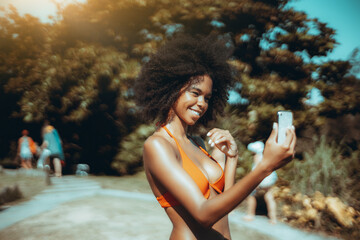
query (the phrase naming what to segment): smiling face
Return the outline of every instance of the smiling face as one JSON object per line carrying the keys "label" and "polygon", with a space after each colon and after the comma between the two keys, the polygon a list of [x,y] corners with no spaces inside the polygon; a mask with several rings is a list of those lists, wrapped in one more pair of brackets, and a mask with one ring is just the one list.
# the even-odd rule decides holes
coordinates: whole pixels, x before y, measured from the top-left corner
{"label": "smiling face", "polygon": [[186,86],[180,91],[181,93],[174,105],[172,109],[177,117],[181,119],[184,123],[188,125],[194,125],[199,118],[204,115],[204,114],[208,108],[208,104],[211,97],[212,91],[212,84],[213,86],[212,79],[207,75],[197,77]]}

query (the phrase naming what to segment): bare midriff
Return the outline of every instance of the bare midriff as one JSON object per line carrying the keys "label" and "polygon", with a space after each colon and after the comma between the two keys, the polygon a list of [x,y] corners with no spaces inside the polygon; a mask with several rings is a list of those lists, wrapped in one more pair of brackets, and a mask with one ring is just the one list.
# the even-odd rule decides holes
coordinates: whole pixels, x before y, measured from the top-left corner
{"label": "bare midriff", "polygon": [[[230,233],[227,215],[217,222],[210,228],[206,228],[196,221],[183,206],[176,206],[174,207],[168,207],[164,209],[173,224],[173,228],[170,236],[170,240],[186,240],[207,239],[211,240],[226,239],[230,239]],[[216,193],[212,189],[210,196],[211,199]]]}

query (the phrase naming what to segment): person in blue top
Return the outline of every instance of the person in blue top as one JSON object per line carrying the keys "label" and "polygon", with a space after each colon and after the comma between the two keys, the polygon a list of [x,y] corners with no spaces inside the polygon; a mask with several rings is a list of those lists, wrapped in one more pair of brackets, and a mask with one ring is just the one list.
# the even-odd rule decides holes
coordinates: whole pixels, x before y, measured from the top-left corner
{"label": "person in blue top", "polygon": [[48,157],[45,161],[45,164],[50,164],[49,160],[50,161],[53,160],[53,163],[55,172],[55,176],[60,177],[62,176],[62,168],[65,164],[65,159],[62,144],[62,142],[57,130],[51,125],[50,125],[48,121],[45,121],[44,124],[42,131],[43,139],[42,149],[45,150],[45,149],[49,151],[50,153]]}
{"label": "person in blue top", "polygon": [[34,142],[31,137],[27,136],[29,135],[29,131],[25,129],[23,130],[22,131],[22,136],[18,141],[18,156],[20,157],[21,161],[21,167],[25,169],[30,169],[32,168],[32,164],[33,154],[37,153],[36,152],[36,146]]}
{"label": "person in blue top", "polygon": [[[276,182],[278,178],[274,170],[271,174],[264,179],[262,181],[254,191],[248,196],[247,201],[247,214],[243,219],[247,221],[251,221],[255,218],[256,206],[257,202],[255,197],[257,192],[260,192],[260,190],[265,193],[264,195],[264,199],[267,205],[268,215],[270,219],[270,223],[275,224],[277,223],[276,216],[276,203],[274,199],[272,191],[272,187]],[[255,141],[257,142],[250,143],[247,148],[254,153],[254,159],[253,157],[254,162],[252,166],[252,170],[262,161],[264,148],[265,147],[264,143],[260,141]]]}

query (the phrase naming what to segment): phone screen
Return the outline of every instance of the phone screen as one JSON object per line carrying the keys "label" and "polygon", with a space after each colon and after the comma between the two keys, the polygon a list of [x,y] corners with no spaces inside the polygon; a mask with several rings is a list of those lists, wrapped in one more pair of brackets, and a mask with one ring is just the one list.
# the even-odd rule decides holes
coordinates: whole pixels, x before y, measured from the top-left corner
{"label": "phone screen", "polygon": [[277,115],[278,119],[278,143],[280,144],[284,143],[286,136],[286,132],[287,128],[292,126],[293,124],[293,115],[291,111],[278,111]]}

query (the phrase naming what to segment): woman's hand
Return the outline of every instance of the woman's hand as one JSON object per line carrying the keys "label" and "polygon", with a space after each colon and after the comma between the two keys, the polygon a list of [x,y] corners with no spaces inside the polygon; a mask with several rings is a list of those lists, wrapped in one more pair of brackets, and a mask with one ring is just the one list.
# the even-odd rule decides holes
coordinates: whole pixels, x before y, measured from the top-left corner
{"label": "woman's hand", "polygon": [[295,154],[296,136],[294,127],[287,129],[286,134],[286,138],[283,144],[277,144],[278,126],[275,122],[273,129],[266,143],[265,148],[263,154],[263,159],[261,163],[265,165],[266,169],[268,169],[270,173],[275,170],[285,165],[293,159]]}
{"label": "woman's hand", "polygon": [[208,143],[209,143],[211,147],[215,147],[215,146],[228,157],[237,157],[238,153],[238,151],[236,143],[234,139],[228,130],[224,130],[216,128],[210,130],[207,135],[210,139]]}

